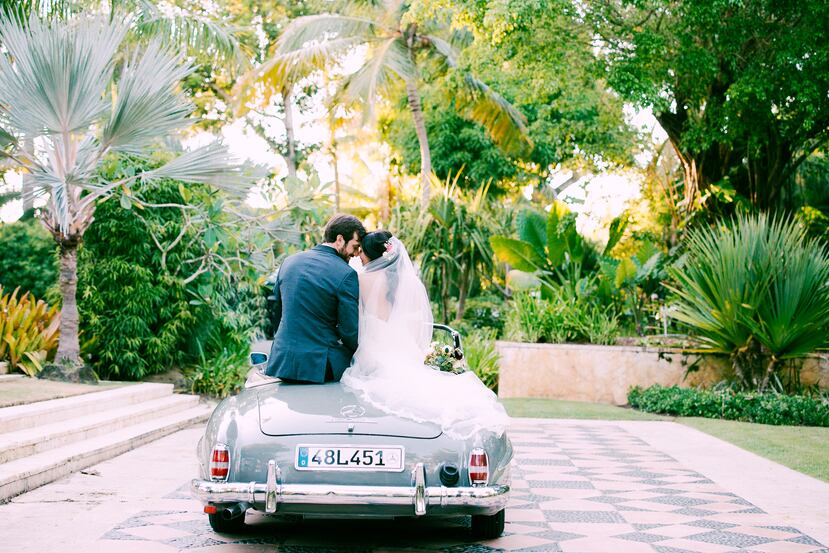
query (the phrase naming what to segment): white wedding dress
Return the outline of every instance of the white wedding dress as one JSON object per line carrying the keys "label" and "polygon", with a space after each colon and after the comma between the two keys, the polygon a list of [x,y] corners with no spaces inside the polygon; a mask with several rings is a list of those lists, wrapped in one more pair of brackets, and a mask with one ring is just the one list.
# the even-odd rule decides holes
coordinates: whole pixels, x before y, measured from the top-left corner
{"label": "white wedding dress", "polygon": [[433,319],[427,293],[402,243],[392,237],[389,251],[366,265],[360,275],[360,310],[359,345],[351,365],[344,373],[340,382],[356,392],[367,402],[388,413],[421,422],[432,422],[439,425],[444,433],[455,438],[466,439],[485,429],[501,435],[508,425],[509,417],[493,392],[487,388],[472,371],[454,375],[425,366],[424,359],[431,344]]}

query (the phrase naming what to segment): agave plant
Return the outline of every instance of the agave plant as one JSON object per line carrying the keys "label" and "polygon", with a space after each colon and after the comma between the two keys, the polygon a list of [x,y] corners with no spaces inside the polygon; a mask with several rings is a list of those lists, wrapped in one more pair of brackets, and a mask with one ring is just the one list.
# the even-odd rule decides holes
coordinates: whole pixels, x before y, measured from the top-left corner
{"label": "agave plant", "polygon": [[253,183],[255,175],[244,166],[232,164],[224,146],[214,143],[180,155],[158,169],[137,174],[112,182],[102,181],[98,169],[107,156],[142,152],[158,139],[190,125],[191,106],[177,85],[191,70],[180,55],[170,54],[157,40],[125,52],[123,46],[130,23],[129,18],[94,16],[44,22],[35,17],[24,22],[12,16],[0,17],[0,38],[5,50],[0,57],[0,158],[29,175],[34,194],[47,198],[42,220],[60,247],[60,289],[62,297],[60,339],[56,359],[79,364],[78,315],[76,301],[77,251],[85,232],[94,219],[96,204],[121,189],[128,204],[130,186],[142,179],[171,178],[187,182],[212,184],[239,193]]}
{"label": "agave plant", "polygon": [[288,25],[279,40],[274,56],[253,73],[276,91],[315,70],[328,69],[342,60],[343,56],[360,48],[367,50],[360,68],[346,79],[338,97],[343,104],[359,103],[365,107],[364,113],[370,114],[381,95],[395,82],[405,82],[408,105],[413,117],[421,152],[421,203],[425,208],[430,198],[431,157],[419,90],[419,66],[423,63],[438,63],[454,72],[459,89],[454,101],[464,115],[481,124],[501,146],[513,151],[532,145],[525,128],[525,117],[505,99],[473,75],[460,70],[452,34],[446,26],[434,21],[426,24],[411,21],[410,4],[401,0],[365,3],[352,0],[345,3],[339,13],[328,13],[298,17]]}
{"label": "agave plant", "polygon": [[762,215],[740,215],[725,227],[697,229],[689,233],[687,257],[682,265],[669,269],[677,285],[672,287],[679,299],[675,317],[692,328],[701,343],[701,351],[729,354],[738,383],[747,388],[766,389],[785,360],[799,358],[827,344],[829,333],[829,251],[816,241],[807,238],[804,229],[794,221]]}

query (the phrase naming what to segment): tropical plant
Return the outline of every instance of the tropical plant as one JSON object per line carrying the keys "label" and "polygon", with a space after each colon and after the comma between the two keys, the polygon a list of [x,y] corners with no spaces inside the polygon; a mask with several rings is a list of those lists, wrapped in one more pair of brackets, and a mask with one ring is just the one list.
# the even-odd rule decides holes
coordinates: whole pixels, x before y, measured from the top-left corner
{"label": "tropical plant", "polygon": [[208,183],[238,192],[253,183],[252,175],[242,166],[229,164],[225,147],[215,143],[187,152],[154,170],[139,173],[114,181],[101,180],[98,170],[106,155],[139,152],[161,137],[192,124],[190,104],[176,88],[180,80],[190,72],[181,55],[170,55],[156,39],[144,47],[136,47],[125,56],[119,55],[129,27],[123,18],[108,19],[100,16],[82,16],[74,20],[44,22],[34,17],[24,23],[12,17],[0,18],[0,37],[6,53],[0,59],[0,102],[4,107],[0,123],[0,142],[5,160],[30,173],[34,193],[48,198],[42,220],[60,247],[61,332],[56,361],[66,360],[75,365],[79,364],[78,317],[76,298],[78,248],[94,218],[97,203],[111,197],[118,190],[128,192],[120,196],[124,206],[129,205],[129,190],[135,183],[167,177],[189,182]]}
{"label": "tropical plant", "polygon": [[482,124],[496,142],[509,150],[518,150],[531,144],[526,133],[524,116],[506,100],[468,72],[462,70],[448,25],[433,18],[422,24],[413,20],[409,4],[400,1],[369,3],[352,1],[345,4],[341,12],[303,16],[292,21],[280,37],[274,57],[263,65],[261,72],[271,74],[274,83],[292,83],[314,70],[328,68],[341,61],[342,56],[364,46],[367,51],[361,67],[345,79],[338,97],[343,104],[360,103],[366,107],[365,114],[370,115],[381,94],[389,92],[395,81],[402,80],[405,85],[409,109],[413,117],[421,152],[420,172],[422,191],[421,204],[426,207],[431,196],[431,157],[419,90],[419,71],[425,69],[425,63],[430,62],[449,68],[459,86],[454,102],[467,117]]}
{"label": "tropical plant", "polygon": [[224,398],[237,392],[244,386],[245,380],[250,367],[247,361],[247,353],[233,350],[222,350],[221,352],[208,356],[200,351],[198,363],[184,372],[191,382],[191,391],[195,393],[204,394],[218,398]]}
{"label": "tropical plant", "polygon": [[495,345],[496,336],[494,331],[477,330],[470,333],[463,339],[463,346],[466,362],[470,370],[474,372],[488,388],[497,393],[500,356]]}
{"label": "tropical plant", "polygon": [[[576,216],[561,200],[555,200],[546,216],[533,209],[523,209],[516,218],[518,239],[500,235],[490,237],[490,242],[497,258],[517,270],[537,274],[547,289],[565,283],[575,286],[587,274],[595,269],[598,255],[593,246],[580,235],[576,228]],[[623,233],[626,219],[615,219],[610,228],[610,238],[604,250],[606,254],[617,244]]]}
{"label": "tropical plant", "polygon": [[57,345],[60,315],[56,306],[49,307],[44,301],[35,299],[28,291],[18,298],[19,288],[10,293],[4,294],[0,285],[0,360],[8,361],[12,370],[19,370],[30,376],[34,376],[42,369],[42,365],[55,350]]}
{"label": "tropical plant", "polygon": [[57,248],[51,236],[38,221],[30,219],[9,223],[0,223],[0,281],[0,285],[8,290],[18,287],[38,298],[47,298],[47,292],[54,288],[57,278]]}
{"label": "tropical plant", "polygon": [[[466,307],[466,300],[473,291],[481,288],[483,282],[492,283],[494,263],[489,237],[494,233],[503,231],[504,225],[498,220],[493,202],[488,197],[488,185],[465,193],[456,186],[460,173],[442,183],[436,181],[435,186],[441,192],[430,201],[427,211],[415,206],[398,206],[389,227],[392,231],[405,239],[411,255],[418,262],[422,278],[433,299],[439,303],[441,319],[447,324],[452,318],[462,320]],[[452,297],[457,298],[456,313],[450,313]],[[501,208],[501,218],[509,214]]]}
{"label": "tropical plant", "polygon": [[697,335],[702,351],[729,355],[739,384],[744,387],[766,390],[784,360],[798,358],[826,345],[829,332],[829,249],[805,235],[805,230],[794,221],[765,215],[738,215],[728,226],[695,229],[687,237],[687,256],[683,262],[669,271],[677,284],[671,286],[678,299],[674,317],[688,325]]}

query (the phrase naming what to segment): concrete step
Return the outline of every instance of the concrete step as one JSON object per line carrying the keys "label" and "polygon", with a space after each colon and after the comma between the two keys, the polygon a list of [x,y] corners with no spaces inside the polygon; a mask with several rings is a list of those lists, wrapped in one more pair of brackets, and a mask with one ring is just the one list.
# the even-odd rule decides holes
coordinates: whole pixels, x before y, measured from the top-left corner
{"label": "concrete step", "polygon": [[59,422],[16,431],[0,435],[0,464],[67,445],[73,442],[84,440],[119,430],[125,427],[195,407],[199,402],[199,397],[194,395],[169,395],[164,397],[79,417],[69,418]]}
{"label": "concrete step", "polygon": [[97,392],[9,407],[0,409],[0,434],[12,432],[43,425],[47,425],[63,421],[67,419],[87,415],[155,399],[170,395],[173,390],[173,384],[157,383],[140,383]]}
{"label": "concrete step", "polygon": [[208,405],[199,405],[187,410],[123,428],[114,432],[74,443],[0,465],[0,503],[20,494],[38,487],[74,472],[112,458],[146,443],[192,425],[206,421],[212,411]]}

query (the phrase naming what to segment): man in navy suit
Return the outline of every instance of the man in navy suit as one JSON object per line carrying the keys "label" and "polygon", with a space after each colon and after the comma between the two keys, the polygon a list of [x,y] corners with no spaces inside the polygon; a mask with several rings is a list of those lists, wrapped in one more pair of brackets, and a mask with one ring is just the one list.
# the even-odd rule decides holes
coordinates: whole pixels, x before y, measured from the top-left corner
{"label": "man in navy suit", "polygon": [[360,243],[366,232],[361,222],[353,215],[337,214],[327,224],[324,231],[324,242],[312,249],[289,256],[280,267],[274,289],[275,304],[274,308],[275,334],[265,374],[287,381],[318,383],[339,380],[350,363],[358,344],[358,313],[359,287],[357,274],[347,262],[360,253]]}

